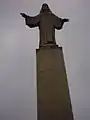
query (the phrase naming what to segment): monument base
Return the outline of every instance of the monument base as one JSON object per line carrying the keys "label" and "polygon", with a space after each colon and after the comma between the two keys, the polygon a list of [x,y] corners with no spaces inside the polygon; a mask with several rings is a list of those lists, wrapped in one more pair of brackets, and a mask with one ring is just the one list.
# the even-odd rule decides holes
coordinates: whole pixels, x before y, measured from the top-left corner
{"label": "monument base", "polygon": [[71,103],[70,99],[68,86],[66,73],[64,61],[62,49],[62,47],[52,47],[54,48],[46,47],[40,47],[42,48],[38,49],[36,53],[37,57],[36,56],[37,62],[37,116],[37,120],[73,120],[73,116]]}

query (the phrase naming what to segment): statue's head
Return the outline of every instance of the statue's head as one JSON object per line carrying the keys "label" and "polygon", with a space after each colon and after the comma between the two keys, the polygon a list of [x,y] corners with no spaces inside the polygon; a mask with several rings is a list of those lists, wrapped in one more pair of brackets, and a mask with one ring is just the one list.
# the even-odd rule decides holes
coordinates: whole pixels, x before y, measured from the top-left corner
{"label": "statue's head", "polygon": [[49,8],[48,4],[44,3],[42,6],[40,13],[41,12],[51,12],[50,8]]}

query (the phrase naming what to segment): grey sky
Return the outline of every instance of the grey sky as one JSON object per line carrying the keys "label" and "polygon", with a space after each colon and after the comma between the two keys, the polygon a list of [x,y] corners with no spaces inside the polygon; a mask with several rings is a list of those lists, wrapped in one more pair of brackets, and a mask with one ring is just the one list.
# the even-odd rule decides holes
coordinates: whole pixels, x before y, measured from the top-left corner
{"label": "grey sky", "polygon": [[[38,14],[42,4],[43,4],[44,0],[38,0],[38,3],[34,0],[0,0],[0,120],[35,120],[36,118],[36,71],[35,50],[36,46],[38,47],[39,36],[38,33],[38,29],[31,29],[24,25],[24,20],[19,14],[20,12],[24,12],[29,14],[30,15],[34,15]],[[75,120],[90,120],[90,97],[89,93],[90,89],[90,63],[89,65],[90,59],[90,52],[89,54],[90,48],[90,39],[89,41],[90,35],[90,12],[89,14],[90,8],[90,1],[88,0],[53,0],[48,0],[47,2],[49,5],[52,11],[57,15],[61,17],[66,17],[70,18],[70,23],[66,24],[65,24],[64,28],[60,31],[56,31],[56,37],[57,43],[63,47],[65,61],[68,78],[69,87],[70,91],[73,109]]]}

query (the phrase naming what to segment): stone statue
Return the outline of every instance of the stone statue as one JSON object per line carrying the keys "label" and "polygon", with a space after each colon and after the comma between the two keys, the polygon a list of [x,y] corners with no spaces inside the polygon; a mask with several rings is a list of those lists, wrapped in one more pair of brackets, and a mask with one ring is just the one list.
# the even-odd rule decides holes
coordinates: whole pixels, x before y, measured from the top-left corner
{"label": "stone statue", "polygon": [[30,27],[31,28],[35,27],[39,27],[40,35],[40,41],[39,45],[41,46],[54,45],[54,46],[56,45],[55,34],[55,29],[59,30],[62,29],[62,28],[64,24],[64,22],[69,22],[69,19],[65,19],[67,18],[63,19],[58,17],[52,13],[52,12],[49,7],[45,2],[42,6],[42,7],[39,14],[35,16],[29,16],[23,13],[20,13],[22,16],[23,17],[25,18],[26,25]]}

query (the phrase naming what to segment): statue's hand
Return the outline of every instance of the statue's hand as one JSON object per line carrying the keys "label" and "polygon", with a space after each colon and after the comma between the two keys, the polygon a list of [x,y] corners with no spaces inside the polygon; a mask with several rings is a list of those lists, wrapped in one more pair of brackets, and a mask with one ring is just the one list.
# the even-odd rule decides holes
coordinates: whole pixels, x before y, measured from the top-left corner
{"label": "statue's hand", "polygon": [[28,16],[24,13],[20,13],[21,16],[25,18]]}
{"label": "statue's hand", "polygon": [[65,18],[64,17],[63,22],[69,22],[69,19]]}

